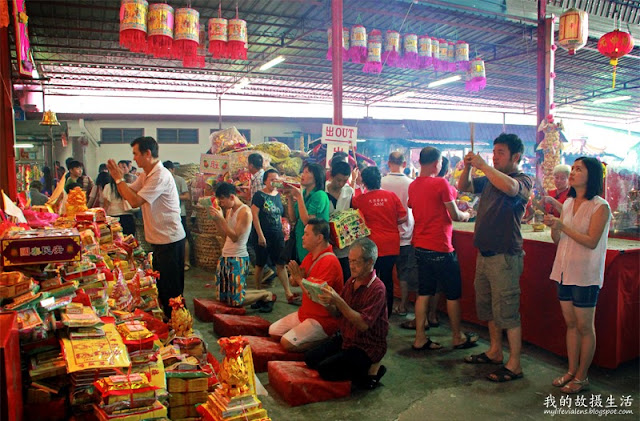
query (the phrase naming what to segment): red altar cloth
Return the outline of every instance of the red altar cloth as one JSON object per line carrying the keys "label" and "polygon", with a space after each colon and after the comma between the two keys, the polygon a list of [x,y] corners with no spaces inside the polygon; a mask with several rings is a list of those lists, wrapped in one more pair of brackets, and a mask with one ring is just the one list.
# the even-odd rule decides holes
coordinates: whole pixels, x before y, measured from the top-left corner
{"label": "red altar cloth", "polygon": [[[615,368],[620,364],[638,357],[640,353],[640,287],[640,249],[624,250],[607,250],[605,266],[604,284],[598,299],[595,320],[597,343],[593,364],[606,368]],[[557,295],[557,283],[549,279],[556,252],[555,243],[524,239],[525,256],[523,273],[520,280],[521,290],[521,303],[522,339],[559,355],[566,356],[566,344],[565,339],[566,329]],[[462,320],[485,325],[476,316],[474,282],[477,251],[473,245],[473,232],[454,230],[453,245],[457,252],[459,260],[463,285],[461,302]]]}

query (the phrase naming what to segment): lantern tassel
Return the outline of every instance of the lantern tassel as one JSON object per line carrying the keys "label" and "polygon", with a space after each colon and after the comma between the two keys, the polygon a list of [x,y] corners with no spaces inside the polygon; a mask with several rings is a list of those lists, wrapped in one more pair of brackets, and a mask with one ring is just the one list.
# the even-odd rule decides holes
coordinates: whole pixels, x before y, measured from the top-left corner
{"label": "lantern tassel", "polygon": [[615,58],[610,60],[610,63],[613,67],[613,73],[612,84],[612,88],[615,88],[616,76],[616,75],[618,60],[619,59]]}

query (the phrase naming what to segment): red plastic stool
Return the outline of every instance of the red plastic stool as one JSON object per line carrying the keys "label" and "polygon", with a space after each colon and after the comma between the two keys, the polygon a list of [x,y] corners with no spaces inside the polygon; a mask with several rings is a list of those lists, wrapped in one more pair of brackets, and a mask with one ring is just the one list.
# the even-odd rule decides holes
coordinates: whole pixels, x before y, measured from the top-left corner
{"label": "red plastic stool", "polygon": [[308,368],[304,362],[300,361],[268,361],[268,373],[269,383],[282,398],[291,406],[296,406],[346,397],[350,396],[351,388],[351,381],[332,382],[326,381],[321,379],[317,371]]}
{"label": "red plastic stool", "polygon": [[213,314],[224,314],[245,315],[247,310],[243,307],[232,307],[217,300],[205,298],[194,298],[193,302],[195,314],[198,320],[205,322],[213,322]]}
{"label": "red plastic stool", "polygon": [[255,371],[258,372],[267,372],[267,363],[270,361],[304,361],[304,352],[290,352],[285,350],[282,346],[279,341],[271,338],[256,336],[244,336],[248,340],[251,348]]}
{"label": "red plastic stool", "polygon": [[268,331],[271,323],[268,321],[258,316],[243,316],[223,314],[214,314],[213,316],[214,332],[220,337],[243,336],[269,336]]}

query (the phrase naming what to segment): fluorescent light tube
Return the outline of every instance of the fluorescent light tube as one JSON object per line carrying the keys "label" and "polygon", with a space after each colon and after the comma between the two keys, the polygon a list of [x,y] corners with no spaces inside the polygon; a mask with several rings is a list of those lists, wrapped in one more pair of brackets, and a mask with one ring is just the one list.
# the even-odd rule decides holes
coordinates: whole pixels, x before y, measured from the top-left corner
{"label": "fluorescent light tube", "polygon": [[269,69],[285,61],[285,57],[281,56],[279,56],[262,65],[259,69],[260,71],[264,71]]}
{"label": "fluorescent light tube", "polygon": [[32,148],[35,146],[32,144],[26,143],[22,143],[20,144],[16,144],[15,143],[14,148]]}
{"label": "fluorescent light tube", "polygon": [[591,103],[596,104],[610,103],[628,100],[632,98],[631,96],[619,96],[615,97],[603,98],[596,99]]}
{"label": "fluorescent light tube", "polygon": [[428,86],[430,88],[439,86],[457,81],[461,80],[461,76],[460,75],[456,75],[429,83]]}

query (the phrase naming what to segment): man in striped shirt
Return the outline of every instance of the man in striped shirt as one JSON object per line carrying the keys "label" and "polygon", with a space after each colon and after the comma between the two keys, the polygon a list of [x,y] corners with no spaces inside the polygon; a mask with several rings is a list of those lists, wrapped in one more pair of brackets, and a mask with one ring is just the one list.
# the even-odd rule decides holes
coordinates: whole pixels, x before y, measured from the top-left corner
{"label": "man in striped shirt", "polygon": [[377,276],[373,268],[377,259],[377,245],[367,237],[356,241],[351,247],[349,255],[349,263],[352,276],[345,284],[340,295],[331,287],[324,287],[319,299],[334,316],[339,318],[339,333],[329,340],[306,353],[305,362],[311,368],[317,370],[322,378],[329,381],[351,380],[361,388],[372,389],[378,386],[381,378],[386,372],[386,368],[380,362],[386,353],[387,347],[388,322],[385,286]]}

